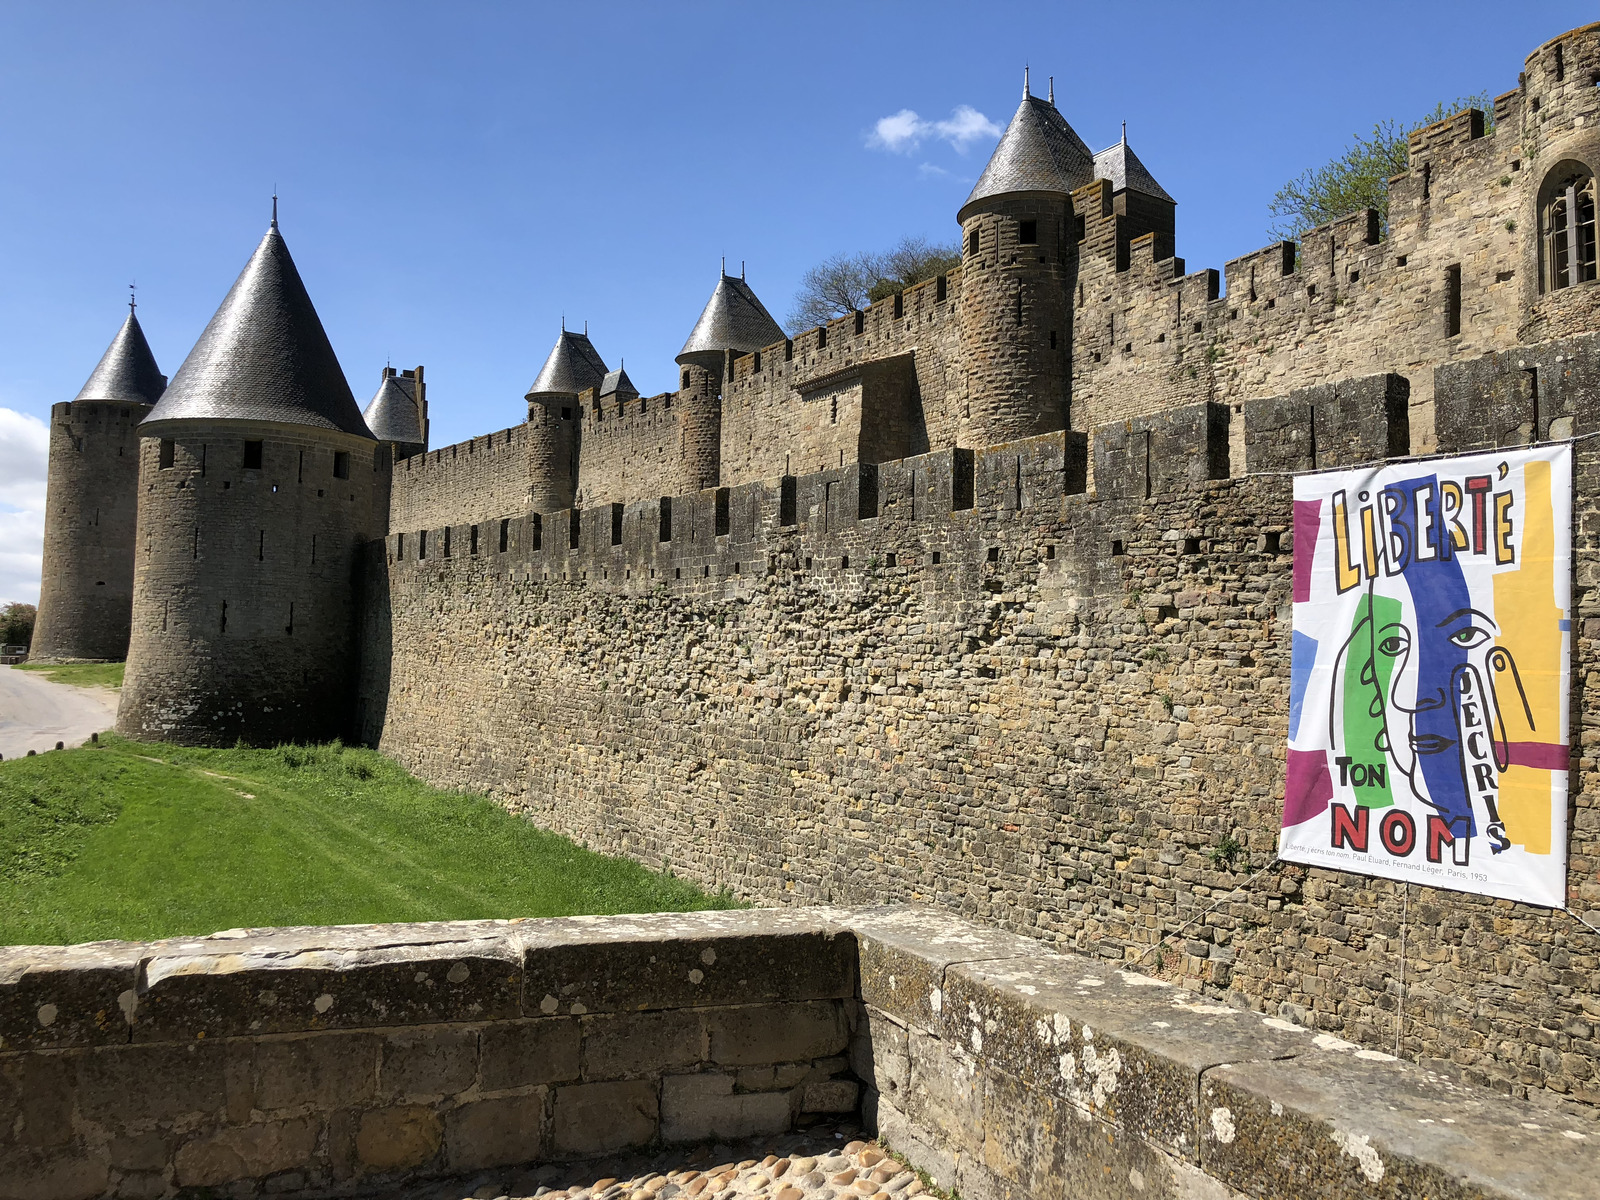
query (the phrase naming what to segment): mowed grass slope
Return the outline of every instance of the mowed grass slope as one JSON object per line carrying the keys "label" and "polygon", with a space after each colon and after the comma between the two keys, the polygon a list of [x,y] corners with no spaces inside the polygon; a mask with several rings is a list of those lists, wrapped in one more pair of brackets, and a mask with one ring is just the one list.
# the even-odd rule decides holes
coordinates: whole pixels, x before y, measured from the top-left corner
{"label": "mowed grass slope", "polygon": [[106,663],[88,663],[59,665],[27,663],[18,664],[14,669],[37,673],[56,682],[76,686],[89,687],[94,686],[120,688],[123,683],[125,664],[121,662]]}
{"label": "mowed grass slope", "polygon": [[146,939],[247,927],[689,910],[730,906],[731,902],[628,860],[601,856],[508,814],[485,798],[433,790],[375,752],[338,746],[212,750],[134,743],[103,734],[100,745],[0,763],[0,944],[61,944],[111,938]]}

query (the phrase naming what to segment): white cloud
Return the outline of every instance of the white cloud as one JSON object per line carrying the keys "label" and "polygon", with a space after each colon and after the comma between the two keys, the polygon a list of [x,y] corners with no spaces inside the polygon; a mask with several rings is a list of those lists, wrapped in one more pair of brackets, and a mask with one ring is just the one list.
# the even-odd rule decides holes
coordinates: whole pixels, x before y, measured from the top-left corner
{"label": "white cloud", "polygon": [[963,155],[974,142],[1000,136],[1001,129],[982,113],[968,105],[958,105],[947,120],[925,121],[915,110],[905,109],[879,119],[865,141],[869,147],[895,153],[912,153],[927,139],[943,140]]}
{"label": "white cloud", "polygon": [[37,603],[41,568],[48,452],[48,426],[32,416],[0,406],[0,604],[12,601]]}

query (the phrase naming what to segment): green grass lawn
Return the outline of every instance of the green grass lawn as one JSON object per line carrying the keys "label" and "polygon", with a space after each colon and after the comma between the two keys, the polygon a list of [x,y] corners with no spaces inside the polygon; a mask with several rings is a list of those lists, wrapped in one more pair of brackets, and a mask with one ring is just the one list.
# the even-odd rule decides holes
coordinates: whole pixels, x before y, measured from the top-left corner
{"label": "green grass lawn", "polygon": [[99,745],[0,762],[0,944],[58,944],[100,939],[196,935],[237,927],[674,911],[731,907],[733,902],[627,860],[602,856],[514,817],[482,797],[433,790],[375,752],[338,746],[213,750],[135,743],[104,734]]}
{"label": "green grass lawn", "polygon": [[25,663],[17,665],[16,669],[38,673],[56,682],[78,686],[122,687],[125,663],[90,663],[58,665]]}

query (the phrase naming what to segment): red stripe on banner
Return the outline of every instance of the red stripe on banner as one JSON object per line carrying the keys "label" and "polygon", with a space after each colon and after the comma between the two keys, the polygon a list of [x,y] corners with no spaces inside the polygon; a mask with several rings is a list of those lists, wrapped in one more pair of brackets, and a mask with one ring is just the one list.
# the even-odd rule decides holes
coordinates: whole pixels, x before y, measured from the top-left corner
{"label": "red stripe on banner", "polygon": [[1333,794],[1333,789],[1324,750],[1302,751],[1291,748],[1287,750],[1285,800],[1283,822],[1284,828],[1297,825],[1313,818],[1326,810]]}
{"label": "red stripe on banner", "polygon": [[1508,744],[1511,765],[1546,770],[1566,770],[1569,766],[1569,749],[1568,745],[1528,742],[1516,742]]}
{"label": "red stripe on banner", "polygon": [[1321,500],[1296,500],[1293,504],[1294,541],[1293,602],[1304,602],[1310,600],[1312,571],[1320,524]]}

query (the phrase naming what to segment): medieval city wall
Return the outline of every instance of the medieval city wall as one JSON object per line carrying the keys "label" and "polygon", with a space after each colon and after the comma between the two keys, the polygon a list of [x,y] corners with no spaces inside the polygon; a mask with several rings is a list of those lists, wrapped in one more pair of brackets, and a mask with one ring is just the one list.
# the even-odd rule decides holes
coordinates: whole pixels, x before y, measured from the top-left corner
{"label": "medieval city wall", "polygon": [[[1559,912],[1273,862],[1281,808],[1290,655],[1291,471],[1380,459],[1413,439],[1407,380],[1386,374],[1237,406],[1205,404],[977,451],[953,450],[636,504],[500,520],[478,554],[417,559],[412,534],[370,548],[364,660],[365,737],[435,784],[485,790],[548,828],[757,900],[793,903],[925,900],[1086,953],[1140,964],[1322,1030],[1453,1067],[1504,1090],[1546,1088],[1600,1103],[1600,938]],[[1545,436],[1600,429],[1595,339],[1581,339],[1440,369],[1440,442],[1454,449],[1527,442],[1520,424],[1496,433],[1481,423],[1490,398],[1514,394],[1537,367]],[[1600,907],[1600,778],[1584,747],[1600,712],[1575,671],[1570,900],[1579,911]],[[1600,632],[1593,553],[1600,538],[1600,450],[1577,445],[1577,653],[1588,663]]]}
{"label": "medieval city wall", "polygon": [[[856,461],[875,462],[957,444],[957,413],[953,408],[965,394],[959,347],[960,268],[872,304],[858,315],[847,316],[756,353],[738,357],[723,402],[722,483],[729,486],[790,474],[804,474]],[[863,406],[860,370],[865,364],[909,356],[913,382],[868,396]]]}
{"label": "medieval city wall", "polygon": [[469,521],[527,508],[530,480],[527,425],[520,425],[403,459],[394,464],[390,509],[390,528],[407,528],[433,523]]}
{"label": "medieval city wall", "polygon": [[658,396],[598,399],[592,389],[579,396],[580,429],[578,484],[578,504],[595,503],[620,497],[673,495],[689,489],[690,455],[689,438],[694,422],[686,426],[683,418],[691,405],[715,404],[715,399],[669,391]]}

